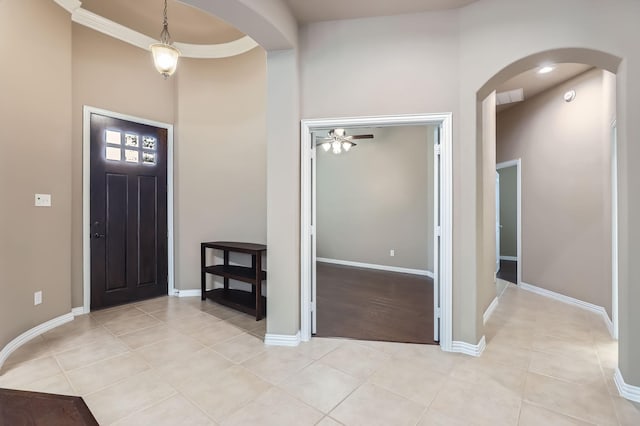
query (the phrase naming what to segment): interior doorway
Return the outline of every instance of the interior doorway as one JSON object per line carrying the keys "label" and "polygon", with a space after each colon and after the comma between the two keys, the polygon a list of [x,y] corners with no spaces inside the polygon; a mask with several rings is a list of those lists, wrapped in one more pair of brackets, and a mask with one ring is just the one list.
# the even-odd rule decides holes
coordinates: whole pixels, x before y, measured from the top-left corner
{"label": "interior doorway", "polygon": [[[593,311],[602,316],[605,326],[615,336],[617,275],[616,236],[616,180],[615,135],[610,124],[615,123],[616,89],[615,74],[605,69],[583,64],[556,62],[545,67],[540,66],[514,76],[497,87],[497,127],[496,162],[505,169],[516,164],[516,158],[526,165],[515,168],[525,174],[518,185],[518,194],[527,194],[518,219],[522,230],[517,237],[520,244],[517,283],[524,289]],[[555,80],[527,88],[527,82],[535,78],[539,83],[555,74]],[[483,127],[492,121],[483,110]],[[483,149],[493,142],[488,138],[483,144]],[[515,84],[525,89],[514,89]]]}
{"label": "interior doorway", "polygon": [[496,277],[517,285],[521,280],[522,263],[521,258],[521,160],[517,159],[496,164],[497,173],[499,177],[496,189],[497,233],[497,259],[499,266]]}
{"label": "interior doorway", "polygon": [[314,183],[316,228],[316,262],[315,266],[316,316],[313,329],[316,336],[427,344],[434,344],[434,283],[433,279],[434,245],[435,178],[434,155],[438,125],[394,126],[375,128],[347,128],[318,130],[314,132],[316,168]]}
{"label": "interior doorway", "polygon": [[[308,341],[316,330],[318,318],[317,273],[317,203],[315,189],[318,155],[313,133],[322,130],[340,128],[356,129],[398,126],[435,126],[438,144],[434,147],[434,197],[437,201],[437,207],[434,207],[434,226],[433,230],[434,248],[433,273],[433,326],[434,338],[439,341],[443,350],[451,350],[451,276],[452,272],[451,251],[452,231],[451,227],[452,215],[451,191],[452,187],[451,160],[451,114],[434,114],[434,115],[371,117],[335,119],[303,120],[301,138],[302,142],[301,205],[302,214],[301,233],[301,340]],[[421,325],[427,329],[431,325],[426,322]]]}

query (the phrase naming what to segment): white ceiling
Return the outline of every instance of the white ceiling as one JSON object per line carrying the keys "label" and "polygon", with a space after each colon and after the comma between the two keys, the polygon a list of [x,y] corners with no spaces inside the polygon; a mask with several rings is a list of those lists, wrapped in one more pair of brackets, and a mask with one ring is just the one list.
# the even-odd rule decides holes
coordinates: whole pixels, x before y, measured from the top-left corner
{"label": "white ceiling", "polygon": [[[588,70],[592,68],[590,65],[571,63],[554,64],[554,70],[546,74],[538,74],[538,68],[527,71],[512,78],[496,89],[498,93],[520,88],[524,88],[524,97],[525,101],[531,98]],[[518,104],[519,103],[513,103],[497,106],[497,112],[502,111]]]}
{"label": "white ceiling", "polygon": [[304,23],[321,21],[395,15],[457,8],[465,6],[478,0],[286,0],[297,20]]}

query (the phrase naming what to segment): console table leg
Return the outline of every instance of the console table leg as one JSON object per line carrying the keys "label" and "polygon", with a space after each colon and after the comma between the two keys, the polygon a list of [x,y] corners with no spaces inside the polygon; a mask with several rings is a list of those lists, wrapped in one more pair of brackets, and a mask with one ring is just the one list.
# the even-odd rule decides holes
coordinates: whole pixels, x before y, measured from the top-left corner
{"label": "console table leg", "polygon": [[[229,265],[229,251],[225,250],[224,251],[223,257],[224,259],[224,265],[227,266]],[[224,289],[226,293],[229,288],[229,278],[225,277],[224,278]]]}
{"label": "console table leg", "polygon": [[255,281],[255,290],[256,312],[256,322],[262,319],[263,312],[262,311],[262,298],[261,294],[262,286],[262,280],[261,253],[257,253],[259,254],[253,256],[254,261],[255,265],[255,274],[256,272]]}
{"label": "console table leg", "polygon": [[205,268],[206,264],[205,253],[206,248],[202,243],[201,246],[201,300],[206,300],[206,277]]}

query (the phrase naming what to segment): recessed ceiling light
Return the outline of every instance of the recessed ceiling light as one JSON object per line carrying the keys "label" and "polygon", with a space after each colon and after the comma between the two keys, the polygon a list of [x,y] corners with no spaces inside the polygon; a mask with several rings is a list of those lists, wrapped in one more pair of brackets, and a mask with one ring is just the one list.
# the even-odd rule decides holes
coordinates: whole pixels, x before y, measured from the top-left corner
{"label": "recessed ceiling light", "polygon": [[545,74],[549,73],[554,70],[554,67],[552,66],[542,66],[538,71],[539,74]]}

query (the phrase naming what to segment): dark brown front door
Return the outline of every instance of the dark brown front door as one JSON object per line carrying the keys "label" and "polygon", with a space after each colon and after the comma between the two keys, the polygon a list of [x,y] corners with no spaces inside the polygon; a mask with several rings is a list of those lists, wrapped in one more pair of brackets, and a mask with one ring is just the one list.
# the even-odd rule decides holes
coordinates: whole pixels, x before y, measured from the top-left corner
{"label": "dark brown front door", "polygon": [[167,277],[168,254],[167,249],[167,129],[160,128],[92,113],[90,117],[90,200],[91,264],[91,308],[96,309],[166,294],[168,286]]}

